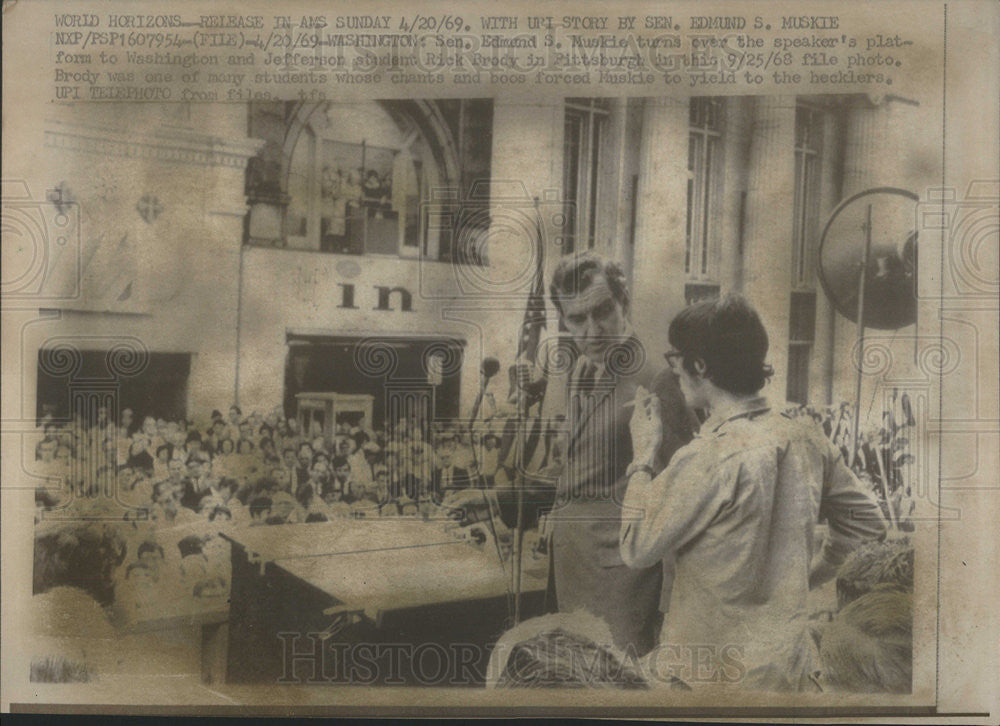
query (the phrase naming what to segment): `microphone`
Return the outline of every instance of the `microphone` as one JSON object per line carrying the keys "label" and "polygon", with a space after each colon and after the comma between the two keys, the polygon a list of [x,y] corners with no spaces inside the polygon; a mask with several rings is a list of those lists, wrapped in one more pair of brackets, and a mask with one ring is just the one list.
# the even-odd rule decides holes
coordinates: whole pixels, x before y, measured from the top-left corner
{"label": "microphone", "polygon": [[483,359],[481,365],[481,382],[480,389],[474,403],[471,414],[469,427],[471,432],[475,420],[479,413],[488,381],[499,372],[500,368],[499,360],[495,357],[490,356]]}
{"label": "microphone", "polygon": [[481,366],[481,373],[486,380],[490,379],[498,373],[500,369],[500,365],[499,360],[495,357],[490,356],[483,359]]}

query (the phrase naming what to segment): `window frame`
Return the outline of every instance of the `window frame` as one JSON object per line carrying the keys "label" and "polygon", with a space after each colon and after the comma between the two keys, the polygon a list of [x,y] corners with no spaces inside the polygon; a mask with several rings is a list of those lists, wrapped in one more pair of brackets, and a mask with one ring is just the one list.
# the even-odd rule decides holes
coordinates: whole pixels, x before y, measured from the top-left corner
{"label": "window frame", "polygon": [[723,148],[725,100],[715,97],[691,97],[688,118],[688,147],[684,267],[685,280],[697,282],[718,282],[720,250],[716,232],[720,225],[723,174]]}
{"label": "window frame", "polygon": [[[787,372],[785,400],[805,405],[809,400],[810,365],[815,338],[817,294],[815,290],[791,290],[789,302],[789,328]],[[803,315],[798,311],[805,307],[812,315]],[[792,361],[802,364],[802,376],[799,375],[800,370]],[[804,392],[800,400],[793,395],[793,388],[795,393]]]}
{"label": "window frame", "polygon": [[[822,154],[825,109],[814,105],[800,102],[796,106],[794,154],[793,228],[792,239],[791,284],[793,290],[815,290],[816,276],[815,270],[819,236],[821,180],[823,163]],[[802,116],[807,116],[805,123]]]}
{"label": "window frame", "polygon": [[[603,197],[601,180],[602,176],[602,154],[606,141],[612,109],[611,100],[606,98],[567,98],[564,105],[563,176],[563,190],[566,203],[572,206],[573,223],[571,242],[563,245],[563,253],[593,249],[597,246],[598,210]],[[569,142],[566,133],[571,120],[578,122],[581,129],[575,155],[575,168],[571,168]],[[572,194],[569,182],[573,179]]]}

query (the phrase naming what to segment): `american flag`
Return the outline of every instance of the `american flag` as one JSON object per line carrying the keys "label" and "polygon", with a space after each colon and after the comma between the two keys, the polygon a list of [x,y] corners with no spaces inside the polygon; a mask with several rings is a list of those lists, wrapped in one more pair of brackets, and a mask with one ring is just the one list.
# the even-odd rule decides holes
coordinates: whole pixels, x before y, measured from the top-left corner
{"label": "american flag", "polygon": [[[542,331],[546,329],[546,311],[544,285],[544,238],[536,198],[535,207],[535,247],[537,251],[535,274],[528,297],[520,334],[515,365],[510,368],[510,398],[516,402],[524,415],[524,450],[521,460],[526,470],[532,471],[544,466],[546,452],[541,444],[545,441],[542,430],[541,405],[546,389],[546,379],[519,386],[517,370],[519,365],[528,364],[530,368],[536,365]],[[507,421],[501,440],[500,461],[511,468],[515,465],[517,440],[515,420]]]}
{"label": "american flag", "polygon": [[546,327],[546,312],[544,290],[544,242],[536,202],[536,221],[535,225],[537,248],[536,268],[532,288],[527,301],[518,347],[517,360],[522,361],[536,362],[541,333]]}

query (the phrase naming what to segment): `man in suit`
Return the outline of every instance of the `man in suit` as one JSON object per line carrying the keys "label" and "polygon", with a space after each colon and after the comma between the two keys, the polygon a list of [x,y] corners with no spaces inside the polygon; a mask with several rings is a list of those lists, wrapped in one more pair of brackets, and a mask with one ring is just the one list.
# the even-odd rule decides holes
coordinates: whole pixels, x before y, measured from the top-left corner
{"label": "man in suit", "polygon": [[652,466],[654,476],[664,467],[673,453],[691,439],[696,421],[687,409],[675,379],[665,371],[655,371],[629,321],[630,301],[623,271],[616,263],[589,252],[565,257],[555,269],[550,287],[550,297],[579,354],[568,376],[566,425],[568,436],[564,471],[557,484],[556,500],[549,518],[552,525],[550,585],[560,612],[584,609],[606,620],[618,647],[633,649],[639,656],[653,648],[659,626],[664,563],[631,570],[621,559],[618,544],[627,481],[626,472],[633,456],[629,425],[632,403],[641,385],[659,399],[664,429]]}
{"label": "man in suit", "polygon": [[439,441],[436,452],[439,465],[433,470],[431,480],[431,495],[435,502],[439,503],[448,492],[469,488],[473,482],[466,469],[454,466],[453,460],[458,445],[454,436],[443,436]]}
{"label": "man in suit", "polygon": [[330,466],[333,475],[326,478],[326,482],[321,493],[325,500],[329,497],[333,497],[333,501],[342,500],[350,495],[352,488],[357,488],[352,473],[351,467],[346,457],[338,455],[333,457]]}
{"label": "man in suit", "polygon": [[284,472],[280,487],[286,491],[293,492],[302,482],[298,472],[300,465],[294,445],[286,445],[282,451],[282,460],[281,467]]}
{"label": "man in suit", "polygon": [[292,487],[294,491],[309,480],[309,473],[312,467],[314,454],[312,446],[308,443],[304,442],[298,446],[297,453],[297,462],[295,474],[292,480]]}
{"label": "man in suit", "polygon": [[212,465],[211,452],[204,450],[190,455],[187,462],[188,476],[184,484],[184,489],[180,501],[181,505],[194,511],[198,511],[202,500],[207,497],[218,493],[219,479],[212,474]]}

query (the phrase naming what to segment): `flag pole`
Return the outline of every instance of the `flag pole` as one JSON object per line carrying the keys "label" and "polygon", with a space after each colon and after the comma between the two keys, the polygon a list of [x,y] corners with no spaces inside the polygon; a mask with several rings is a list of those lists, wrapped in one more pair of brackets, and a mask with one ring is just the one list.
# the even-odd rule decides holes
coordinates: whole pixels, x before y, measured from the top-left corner
{"label": "flag pole", "polygon": [[[517,406],[515,436],[515,475],[514,480],[516,503],[516,519],[514,536],[512,546],[512,573],[514,581],[514,625],[521,623],[523,579],[523,535],[525,514],[524,510],[525,470],[526,424],[531,400],[526,389],[527,380],[521,380],[521,364],[515,361],[515,381],[517,385]],[[544,269],[544,243],[539,208],[539,198],[535,196],[534,201],[537,263],[525,317],[534,326],[539,325],[536,316],[540,313],[544,315],[543,279]],[[522,336],[519,340],[519,350],[525,331],[522,322]],[[532,358],[537,355],[537,341],[533,353]],[[542,311],[537,310],[541,303]]]}
{"label": "flag pole", "polygon": [[860,425],[860,413],[864,360],[865,326],[864,320],[865,312],[865,292],[867,284],[867,270],[870,260],[871,242],[872,206],[870,203],[867,207],[866,220],[864,227],[865,241],[860,268],[858,285],[857,330],[856,346],[858,351],[858,365],[855,392],[855,402],[852,437],[851,460],[847,465],[852,467],[857,458],[858,447],[862,442],[859,429]]}

